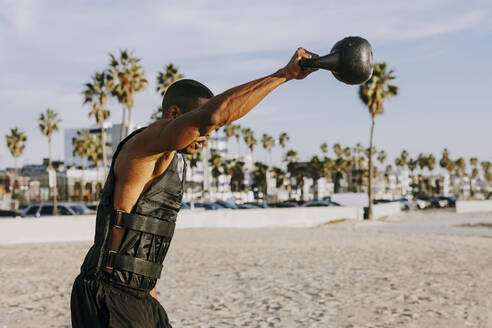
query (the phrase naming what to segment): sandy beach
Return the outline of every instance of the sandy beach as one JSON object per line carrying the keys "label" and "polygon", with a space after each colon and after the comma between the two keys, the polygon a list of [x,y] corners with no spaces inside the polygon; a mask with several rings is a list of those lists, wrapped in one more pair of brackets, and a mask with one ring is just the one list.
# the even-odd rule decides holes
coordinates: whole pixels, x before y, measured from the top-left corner
{"label": "sandy beach", "polygon": [[[380,221],[347,221],[308,228],[223,229],[178,229],[166,260],[162,278],[158,284],[158,298],[166,309],[174,327],[436,327],[492,327],[492,228],[492,213],[466,216],[447,212],[427,212],[420,213],[406,213]],[[27,327],[70,327],[69,297],[72,283],[90,243],[25,244],[0,247],[0,328]]]}

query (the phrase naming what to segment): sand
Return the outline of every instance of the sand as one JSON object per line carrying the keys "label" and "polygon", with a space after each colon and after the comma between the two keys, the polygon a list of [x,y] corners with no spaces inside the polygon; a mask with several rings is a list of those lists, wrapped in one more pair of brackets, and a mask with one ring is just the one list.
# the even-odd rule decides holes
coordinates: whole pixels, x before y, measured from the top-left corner
{"label": "sand", "polygon": [[[174,327],[461,327],[492,327],[492,229],[486,229],[492,221],[492,214],[460,216],[449,212],[425,212],[405,214],[374,222],[348,221],[311,228],[231,229],[186,229],[178,230],[167,258],[162,277],[158,284],[158,298],[166,309]],[[0,328],[25,327],[70,327],[69,299],[71,287],[89,243],[50,243],[0,247]]]}

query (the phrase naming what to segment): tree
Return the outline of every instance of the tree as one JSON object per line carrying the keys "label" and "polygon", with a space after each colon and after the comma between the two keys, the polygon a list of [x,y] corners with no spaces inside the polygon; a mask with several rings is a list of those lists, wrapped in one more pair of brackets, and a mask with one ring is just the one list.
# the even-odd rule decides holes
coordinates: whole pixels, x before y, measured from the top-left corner
{"label": "tree", "polygon": [[17,175],[17,158],[21,156],[24,150],[26,145],[27,137],[23,131],[21,131],[18,127],[14,127],[16,128],[10,129],[10,135],[6,135],[6,139],[8,148],[10,152],[14,158],[15,164],[15,171]]}
{"label": "tree", "polygon": [[[287,173],[288,171],[290,177],[295,179],[296,183],[296,189],[300,188],[301,192],[301,197],[300,195],[301,200],[304,200],[304,178],[307,174],[307,167],[306,163],[292,161],[287,164]],[[289,193],[289,199],[290,197],[290,191]]]}
{"label": "tree", "polygon": [[[271,151],[273,147],[275,144],[275,139],[271,136],[267,134],[263,134],[262,137],[261,141],[264,149],[265,151],[265,160],[267,157],[266,155],[267,153],[271,155]],[[270,160],[268,163],[271,162],[271,157]]]}
{"label": "tree", "polygon": [[148,83],[145,77],[145,74],[141,65],[140,64],[141,59],[133,56],[133,53],[125,49],[120,51],[119,59],[112,54],[110,54],[109,74],[108,87],[111,91],[111,95],[117,98],[118,102],[124,106],[120,139],[123,139],[128,134],[127,123],[125,119],[125,109],[128,109],[128,121],[131,125],[131,113],[134,103],[134,97],[135,93],[142,91],[146,88]]}
{"label": "tree", "polygon": [[266,173],[267,175],[268,166],[265,164],[261,162],[258,161],[254,163],[254,169],[252,173],[253,175],[253,186],[257,188],[258,188],[258,190],[262,192],[264,199],[266,198],[267,192],[267,180]]}
{"label": "tree", "polygon": [[88,155],[88,159],[93,163],[96,168],[98,168],[100,163],[102,163],[103,159],[103,147],[102,138],[101,134],[97,133],[99,134],[91,134],[89,150]]}
{"label": "tree", "polygon": [[[429,176],[429,180],[432,181],[433,177],[432,178],[432,173],[435,168],[436,164],[436,160],[433,154],[429,154],[426,160],[428,169],[429,169],[430,174]],[[433,184],[430,183],[430,190],[432,196],[434,193]]]}
{"label": "tree", "polygon": [[276,183],[275,184],[277,189],[282,187],[284,184],[285,179],[286,175],[285,171],[278,167],[272,167],[270,170],[274,179]]}
{"label": "tree", "polygon": [[294,177],[291,173],[292,170],[289,170],[289,165],[295,161],[298,155],[296,151],[292,150],[288,150],[285,154],[283,161],[287,163],[287,171],[289,174],[289,182],[288,187],[289,195],[289,199],[291,198],[292,184],[292,178],[294,178]]}
{"label": "tree", "polygon": [[[371,121],[369,153],[368,160],[369,172],[373,172],[372,155],[372,149],[374,142],[374,135],[375,119],[378,114],[384,114],[384,101],[389,98],[398,94],[398,87],[390,82],[395,79],[393,70],[387,71],[387,64],[383,62],[375,64],[373,74],[369,80],[359,87],[359,97],[369,110]],[[372,174],[369,174],[368,187],[369,208],[368,209],[368,219],[372,219],[373,192],[372,187]]]}
{"label": "tree", "polygon": [[318,181],[324,174],[324,168],[323,163],[317,156],[313,156],[307,164],[307,176],[313,180],[313,196],[314,200],[318,200]]}
{"label": "tree", "polygon": [[[201,155],[201,151],[196,151],[195,153],[191,154],[187,154],[186,157],[191,173],[192,178],[194,175],[194,171],[200,161],[202,160]],[[195,182],[186,180],[186,184],[188,190],[190,188],[193,190]]]}
{"label": "tree", "polygon": [[83,171],[85,171],[89,154],[91,150],[92,137],[89,130],[83,129],[76,132],[78,137],[72,140],[73,148],[73,155],[77,154],[82,160],[82,167]]}
{"label": "tree", "polygon": [[[94,117],[101,130],[101,140],[102,144],[106,145],[106,135],[104,127],[104,122],[110,117],[110,112],[106,107],[108,88],[108,82],[111,77],[107,71],[103,71],[94,74],[91,78],[91,82],[85,84],[85,90],[83,91],[84,99],[84,104],[89,103],[92,109],[89,114],[89,117]],[[106,177],[106,171],[108,166],[107,159],[107,151],[106,147],[102,147],[102,159],[104,170],[104,174]]]}
{"label": "tree", "polygon": [[[172,63],[170,63],[164,67],[164,72],[158,72],[157,79],[157,84],[156,91],[163,97],[170,85],[179,80],[185,78],[185,75],[179,72],[179,68]],[[151,121],[155,122],[156,121],[162,119],[162,107],[159,105],[158,109],[151,114]]]}
{"label": "tree", "polygon": [[384,150],[380,150],[382,151],[379,151],[377,155],[377,159],[380,163],[381,167],[383,166],[385,161],[386,161],[387,156]]}
{"label": "tree", "polygon": [[328,148],[328,144],[325,142],[320,145],[320,149],[324,156],[326,156],[326,154],[327,154],[329,150]]}
{"label": "tree", "polygon": [[491,180],[492,182],[492,163],[488,161],[483,161],[479,164],[481,164],[484,177],[488,184]]}
{"label": "tree", "polygon": [[58,113],[48,108],[47,108],[45,113],[41,113],[39,117],[39,127],[43,135],[45,135],[48,139],[48,167],[52,169],[52,136],[53,132],[60,130],[58,124],[61,123],[61,119],[58,118]]}
{"label": "tree", "polygon": [[211,153],[211,156],[208,161],[212,169],[212,176],[215,181],[216,188],[216,192],[218,192],[219,188],[219,183],[218,179],[222,173],[221,168],[222,158],[220,154],[216,152],[212,152],[214,153]]}
{"label": "tree", "polygon": [[284,157],[284,153],[286,146],[287,142],[291,141],[289,136],[286,132],[282,132],[279,136],[278,140],[280,147],[281,145],[282,152],[281,157]]}
{"label": "tree", "polygon": [[240,125],[237,125],[231,124],[224,127],[224,132],[227,139],[227,140],[232,137],[235,137],[238,144],[238,154],[240,157],[240,129],[241,129]]}
{"label": "tree", "polygon": [[257,145],[257,141],[255,137],[254,136],[254,132],[249,128],[243,128],[241,131],[242,136],[244,141],[252,153],[254,149],[254,146]]}
{"label": "tree", "polygon": [[233,159],[231,164],[230,167],[230,174],[231,178],[230,183],[232,192],[239,192],[244,191],[245,188],[244,183],[244,168],[243,170],[245,163],[242,161]]}

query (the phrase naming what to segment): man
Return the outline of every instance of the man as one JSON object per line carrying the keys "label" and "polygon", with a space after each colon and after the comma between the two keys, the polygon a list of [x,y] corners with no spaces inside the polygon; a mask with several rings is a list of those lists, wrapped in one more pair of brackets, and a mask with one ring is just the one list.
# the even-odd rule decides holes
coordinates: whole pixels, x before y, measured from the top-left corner
{"label": "man", "polygon": [[168,88],[162,103],[163,119],[146,128],[137,130],[120,143],[114,155],[110,171],[98,207],[94,245],[90,249],[81,268],[81,272],[74,282],[71,299],[72,327],[171,327],[166,312],[156,299],[155,286],[162,269],[162,264],[170,244],[183,193],[183,179],[179,175],[177,153],[192,153],[201,148],[203,143],[213,130],[231,123],[245,115],[275,88],[292,79],[302,79],[315,70],[300,68],[299,60],[317,56],[300,47],[286,66],[269,76],[230,89],[215,97],[206,86],[192,80],[180,80]]}

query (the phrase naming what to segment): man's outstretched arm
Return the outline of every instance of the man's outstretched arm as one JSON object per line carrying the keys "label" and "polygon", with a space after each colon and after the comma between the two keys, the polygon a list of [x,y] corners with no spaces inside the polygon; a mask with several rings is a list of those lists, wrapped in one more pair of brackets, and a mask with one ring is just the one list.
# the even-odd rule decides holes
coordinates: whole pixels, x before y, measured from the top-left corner
{"label": "man's outstretched arm", "polygon": [[300,47],[286,66],[273,74],[230,89],[212,98],[199,108],[190,112],[184,114],[173,120],[164,126],[161,130],[158,137],[158,142],[152,141],[152,153],[159,153],[183,149],[201,136],[208,136],[213,130],[225,125],[229,124],[245,115],[250,111],[265,97],[273,90],[283,83],[292,79],[303,79],[315,69],[302,69],[298,62],[303,58],[310,58],[317,55],[309,52]]}

